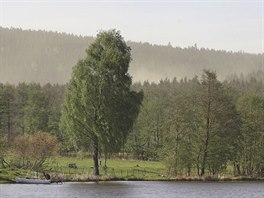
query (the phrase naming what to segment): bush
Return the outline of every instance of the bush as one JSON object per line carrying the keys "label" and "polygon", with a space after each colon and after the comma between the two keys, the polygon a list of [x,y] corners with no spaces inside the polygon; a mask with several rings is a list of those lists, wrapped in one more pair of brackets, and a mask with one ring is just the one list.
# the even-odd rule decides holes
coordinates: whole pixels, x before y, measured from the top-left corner
{"label": "bush", "polygon": [[6,168],[5,167],[5,163],[6,163],[4,159],[6,155],[7,151],[7,139],[5,137],[1,137],[0,135],[0,167]]}
{"label": "bush", "polygon": [[[49,157],[54,156],[57,152],[58,147],[58,143],[56,137],[48,133],[44,132],[38,132],[32,135],[25,135],[17,136],[14,140],[13,148],[14,152],[14,153],[20,160],[18,166],[26,168],[30,168],[35,170],[39,170],[43,165]],[[21,161],[22,159],[22,163],[21,165]]]}

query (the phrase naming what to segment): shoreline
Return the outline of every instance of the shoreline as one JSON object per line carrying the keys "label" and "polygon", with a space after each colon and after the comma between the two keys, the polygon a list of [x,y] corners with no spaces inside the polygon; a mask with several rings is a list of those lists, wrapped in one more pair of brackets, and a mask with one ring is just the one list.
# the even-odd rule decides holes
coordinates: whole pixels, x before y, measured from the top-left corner
{"label": "shoreline", "polygon": [[[64,183],[75,182],[102,182],[121,181],[143,181],[147,182],[151,181],[166,182],[220,182],[250,182],[264,182],[264,177],[255,177],[257,178],[241,176],[235,177],[227,177],[213,178],[209,176],[207,177],[176,177],[160,179],[160,178],[155,179],[137,178],[120,178],[100,176],[96,179],[93,175],[93,178],[85,179],[70,179],[60,180]],[[14,184],[17,183],[13,180],[0,180],[0,184]],[[52,183],[57,183],[58,180],[53,180]]]}

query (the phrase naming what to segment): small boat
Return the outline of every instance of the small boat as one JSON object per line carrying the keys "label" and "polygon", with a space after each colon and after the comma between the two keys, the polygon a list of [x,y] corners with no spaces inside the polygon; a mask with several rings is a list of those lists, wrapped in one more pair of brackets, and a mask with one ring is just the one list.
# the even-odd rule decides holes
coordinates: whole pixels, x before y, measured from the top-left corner
{"label": "small boat", "polygon": [[51,182],[51,180],[34,179],[20,178],[16,178],[16,183],[27,184],[50,184]]}

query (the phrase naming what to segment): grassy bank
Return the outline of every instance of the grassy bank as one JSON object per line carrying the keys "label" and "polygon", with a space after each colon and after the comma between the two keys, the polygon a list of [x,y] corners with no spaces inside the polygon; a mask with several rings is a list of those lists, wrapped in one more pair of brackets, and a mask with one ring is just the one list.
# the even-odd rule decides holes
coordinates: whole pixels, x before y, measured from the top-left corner
{"label": "grassy bank", "polygon": [[[264,178],[241,177],[223,176],[213,177],[215,176],[199,177],[187,177],[183,176],[175,177],[170,177],[166,175],[166,169],[164,165],[160,162],[145,161],[133,160],[123,160],[113,159],[107,161],[107,168],[104,168],[103,162],[101,163],[100,170],[100,176],[98,177],[93,176],[93,163],[92,159],[86,159],[63,157],[58,157],[51,160],[53,162],[47,166],[46,171],[51,175],[54,180],[71,181],[111,181],[115,180],[134,181],[138,181],[142,180],[147,181],[254,181],[264,181]],[[14,169],[8,168],[6,169],[0,169],[0,183],[8,183],[13,181],[17,177],[32,177],[34,172],[21,169]],[[76,164],[77,168],[68,168],[70,163]]]}
{"label": "grassy bank", "polygon": [[10,168],[6,168],[4,169],[0,169],[0,183],[8,183],[13,182],[16,177],[28,177],[26,176],[31,175],[34,174],[30,171],[25,170],[21,169]]}
{"label": "grassy bank", "polygon": [[[46,171],[56,180],[71,181],[82,181],[105,180],[159,180],[163,179],[166,171],[165,166],[160,162],[145,161],[133,160],[126,160],[112,159],[107,161],[107,168],[104,167],[104,163],[101,161],[100,172],[101,176],[96,179],[93,175],[93,163],[92,159],[85,159],[66,157],[57,157],[49,161],[53,162],[46,167]],[[33,171],[29,171],[21,169],[12,169],[8,168],[6,169],[0,169],[0,183],[9,182],[13,181],[17,177],[33,177]],[[70,163],[76,164],[77,168],[69,168]]]}

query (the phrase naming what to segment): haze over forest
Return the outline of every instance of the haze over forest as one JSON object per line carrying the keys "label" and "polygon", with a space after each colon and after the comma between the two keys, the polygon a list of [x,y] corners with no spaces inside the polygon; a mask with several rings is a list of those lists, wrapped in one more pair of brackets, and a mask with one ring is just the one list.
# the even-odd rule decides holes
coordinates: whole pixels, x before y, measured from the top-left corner
{"label": "haze over forest", "polygon": [[[72,68],[79,60],[85,56],[85,51],[95,38],[87,36],[79,36],[62,33],[30,30],[24,30],[16,28],[6,28],[0,27],[1,42],[0,65],[0,82],[5,83],[5,82],[14,83],[24,82],[55,83],[64,84],[68,82],[71,76]],[[187,48],[173,47],[169,44],[165,46],[128,41],[127,44],[131,47],[132,59],[130,70],[134,82],[148,80],[157,82],[161,79],[170,78],[191,78],[196,75],[200,76],[204,68],[216,71],[220,80],[223,80],[233,74],[247,74],[263,70],[263,54],[252,54],[240,52],[230,52],[211,49],[201,48],[195,44]]]}

